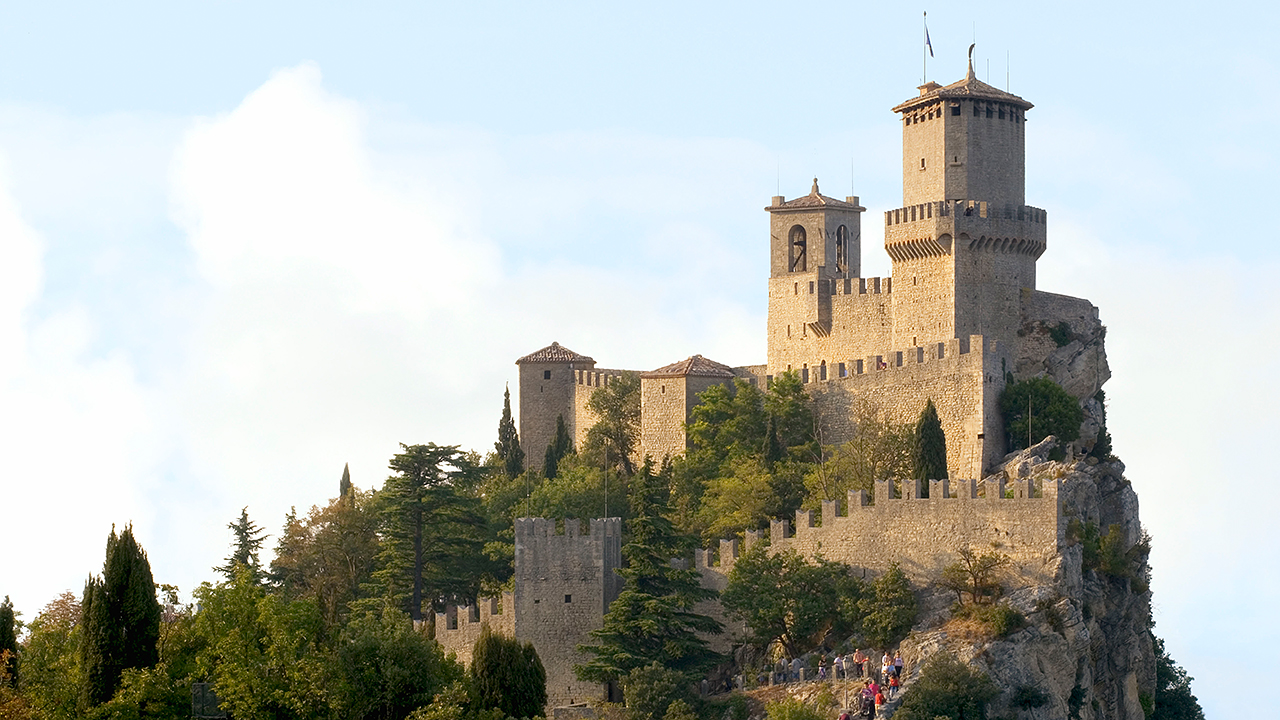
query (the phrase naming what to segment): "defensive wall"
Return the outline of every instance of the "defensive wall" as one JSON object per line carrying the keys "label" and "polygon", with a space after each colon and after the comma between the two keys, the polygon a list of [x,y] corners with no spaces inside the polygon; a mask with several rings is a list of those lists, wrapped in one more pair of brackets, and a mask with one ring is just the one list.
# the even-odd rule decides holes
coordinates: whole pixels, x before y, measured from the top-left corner
{"label": "defensive wall", "polygon": [[841,361],[833,367],[825,364],[805,370],[813,400],[823,445],[839,445],[854,438],[859,403],[865,403],[883,413],[886,420],[897,423],[916,423],[928,400],[934,401],[946,439],[948,473],[954,477],[977,477],[1004,455],[1003,424],[997,401],[1005,383],[1004,370],[1011,367],[1004,348],[978,335],[863,358]]}
{"label": "defensive wall", "polygon": [[447,653],[454,653],[459,661],[470,666],[474,644],[487,624],[493,631],[515,638],[514,595],[508,592],[503,594],[501,598],[483,598],[473,605],[448,605],[444,612],[435,614],[435,637]]}
{"label": "defensive wall", "polygon": [[[1059,549],[1064,544],[1065,525],[1059,500],[1061,481],[1055,478],[1020,478],[1009,484],[1002,475],[985,480],[930,480],[929,498],[921,498],[916,481],[901,482],[902,497],[895,497],[894,481],[877,481],[873,489],[874,505],[863,490],[849,492],[846,514],[840,515],[840,500],[823,501],[820,515],[805,510],[797,511],[794,526],[786,519],[770,521],[769,553],[792,550],[809,559],[818,556],[875,574],[883,572],[895,561],[917,587],[938,580],[943,568],[958,561],[958,550],[967,546],[980,551],[997,549],[1011,558],[1013,573],[1026,581],[1051,582],[1055,578]],[[695,566],[704,574],[704,586],[723,588],[739,554],[739,540],[721,540],[717,554],[710,550],[695,550]],[[746,551],[763,538],[760,531],[746,531],[744,541]]]}
{"label": "defensive wall", "polygon": [[[573,370],[574,389],[571,412],[566,414],[566,422],[576,450],[581,448],[591,427],[600,419],[588,406],[591,397],[598,388],[606,386],[617,380],[627,371],[615,369],[593,369]],[[539,451],[538,458],[545,449],[545,444]],[[573,417],[570,424],[570,413]]]}

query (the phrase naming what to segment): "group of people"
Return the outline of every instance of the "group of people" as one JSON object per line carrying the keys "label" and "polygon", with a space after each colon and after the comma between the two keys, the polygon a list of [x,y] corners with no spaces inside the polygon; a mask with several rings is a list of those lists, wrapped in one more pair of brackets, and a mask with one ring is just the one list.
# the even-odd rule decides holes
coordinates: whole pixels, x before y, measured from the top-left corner
{"label": "group of people", "polygon": [[[887,651],[882,658],[880,677],[879,681],[874,677],[869,676],[862,682],[862,689],[858,696],[857,705],[852,709],[858,717],[871,719],[876,716],[877,707],[895,698],[901,684],[901,674],[904,664],[900,653],[896,653],[891,658]],[[858,674],[851,677],[862,677],[862,667],[856,661],[854,665]],[[852,720],[848,711],[842,713],[839,720]],[[839,667],[841,658],[837,657],[835,667]],[[854,658],[861,654],[859,650],[855,654]]]}

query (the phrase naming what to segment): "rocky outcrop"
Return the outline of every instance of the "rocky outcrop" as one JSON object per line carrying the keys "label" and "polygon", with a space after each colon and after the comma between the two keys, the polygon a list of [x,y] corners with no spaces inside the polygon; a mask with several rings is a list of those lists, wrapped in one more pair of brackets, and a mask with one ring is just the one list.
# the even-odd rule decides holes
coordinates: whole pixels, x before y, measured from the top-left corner
{"label": "rocky outcrop", "polygon": [[[987,672],[1003,691],[991,708],[991,717],[1016,717],[1040,720],[1144,720],[1143,702],[1155,694],[1155,658],[1152,644],[1146,539],[1139,522],[1137,496],[1123,475],[1124,467],[1118,460],[1059,463],[1046,460],[1055,443],[1052,439],[1008,457],[998,471],[1008,478],[1061,478],[1065,536],[1054,583],[1026,584],[1013,577],[1005,579],[1006,595],[1000,600],[1026,617],[1028,625],[1000,639],[976,637],[960,624],[947,621],[947,613],[929,615],[901,646],[913,677],[932,654],[947,651]],[[1015,708],[1013,702],[1020,690],[1025,698],[1042,692],[1044,701],[1038,708]]]}
{"label": "rocky outcrop", "polygon": [[1014,373],[1019,380],[1043,375],[1051,378],[1075,397],[1082,399],[1091,398],[1111,376],[1105,349],[1105,328],[1098,319],[1096,307],[1083,300],[1036,291],[1025,305],[1018,339]]}

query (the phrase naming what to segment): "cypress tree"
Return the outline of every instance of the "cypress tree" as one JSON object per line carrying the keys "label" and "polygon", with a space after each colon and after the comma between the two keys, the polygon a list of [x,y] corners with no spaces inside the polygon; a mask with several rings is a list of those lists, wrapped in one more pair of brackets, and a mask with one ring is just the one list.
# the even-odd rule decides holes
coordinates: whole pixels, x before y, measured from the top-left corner
{"label": "cypress tree", "polygon": [[[238,567],[243,566],[248,568],[255,582],[260,583],[265,577],[259,561],[259,552],[266,536],[265,530],[256,525],[248,516],[246,506],[238,520],[227,525],[235,535],[232,554],[228,557],[224,566],[214,568],[215,571],[225,575],[228,581],[234,581]],[[350,476],[345,476],[348,481]]]}
{"label": "cypress tree", "polygon": [[[17,686],[17,653],[16,618],[10,599],[7,595],[0,605],[0,657],[4,657],[3,669],[0,673],[0,680],[7,676],[13,685]],[[4,655],[7,651],[8,655]]]}
{"label": "cypress tree", "polygon": [[533,718],[542,714],[547,699],[545,670],[532,644],[528,642],[522,644],[516,639],[492,632],[486,625],[474,646],[470,668],[472,697],[478,710],[498,708],[509,718]]}
{"label": "cypress tree", "polygon": [[558,415],[555,435],[550,442],[544,455],[543,474],[547,479],[554,479],[558,473],[558,463],[567,455],[573,453],[573,444],[564,421],[563,415]]}
{"label": "cypress tree", "polygon": [[354,489],[351,479],[349,469],[349,464],[344,464],[344,470],[340,482],[340,492],[339,497],[345,500],[352,496]]}
{"label": "cypress tree", "polygon": [[145,552],[135,540],[130,525],[118,536],[113,528],[107,542],[106,557],[101,578],[91,577],[86,585],[82,608],[81,666],[82,670],[81,704],[85,710],[111,699],[118,687],[123,670],[149,668],[157,663],[161,609],[156,597],[154,580]]}
{"label": "cypress tree", "polygon": [[511,410],[509,387],[504,390],[504,399],[503,410],[498,429],[498,439],[495,445],[495,451],[503,466],[507,478],[514,478],[520,475],[524,470],[525,453],[521,447]]}
{"label": "cypress tree", "polygon": [[929,398],[916,426],[913,451],[913,478],[922,481],[921,497],[928,497],[928,481],[945,479],[947,475],[945,435],[934,403]]}

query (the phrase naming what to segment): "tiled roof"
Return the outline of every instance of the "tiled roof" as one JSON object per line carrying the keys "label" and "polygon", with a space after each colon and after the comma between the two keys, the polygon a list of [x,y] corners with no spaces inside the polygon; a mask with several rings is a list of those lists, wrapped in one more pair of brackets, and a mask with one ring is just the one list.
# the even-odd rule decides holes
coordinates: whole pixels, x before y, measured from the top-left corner
{"label": "tiled roof", "polygon": [[1034,106],[1020,97],[1004,91],[978,80],[971,67],[965,79],[944,87],[936,86],[919,96],[908,100],[893,108],[893,112],[901,112],[922,103],[942,99],[980,98],[1011,104],[1026,110]]}
{"label": "tiled roof", "polygon": [[579,354],[553,342],[552,344],[535,352],[520,358],[516,362],[517,366],[525,363],[546,362],[596,362],[590,357]]}
{"label": "tiled roof", "polygon": [[825,207],[859,209],[858,205],[819,194],[817,178],[814,178],[812,190],[809,195],[784,202],[780,205],[770,206],[767,210],[816,208]]}
{"label": "tiled roof", "polygon": [[684,360],[642,374],[641,378],[678,377],[687,377],[691,376],[704,377],[735,377],[732,368],[699,355],[695,355]]}

